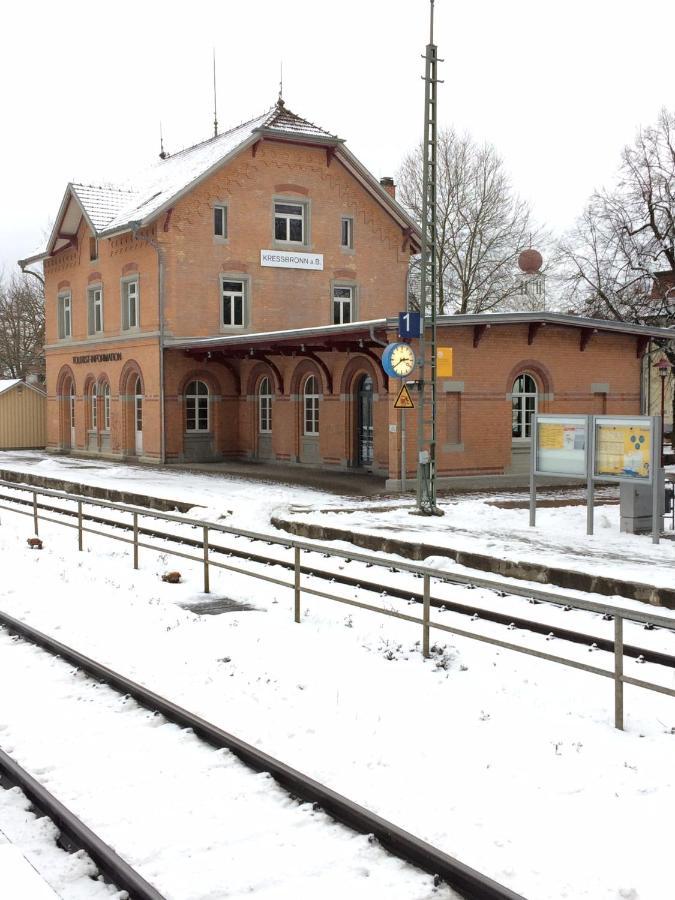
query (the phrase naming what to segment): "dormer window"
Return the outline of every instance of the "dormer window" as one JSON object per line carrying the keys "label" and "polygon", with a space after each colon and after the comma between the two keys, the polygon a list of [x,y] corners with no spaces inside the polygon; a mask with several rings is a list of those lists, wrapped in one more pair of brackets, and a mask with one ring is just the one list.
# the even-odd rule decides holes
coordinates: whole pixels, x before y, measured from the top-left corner
{"label": "dormer window", "polygon": [[304,204],[276,202],[274,206],[275,228],[274,234],[277,241],[299,243],[304,243],[306,226],[305,220],[306,208]]}

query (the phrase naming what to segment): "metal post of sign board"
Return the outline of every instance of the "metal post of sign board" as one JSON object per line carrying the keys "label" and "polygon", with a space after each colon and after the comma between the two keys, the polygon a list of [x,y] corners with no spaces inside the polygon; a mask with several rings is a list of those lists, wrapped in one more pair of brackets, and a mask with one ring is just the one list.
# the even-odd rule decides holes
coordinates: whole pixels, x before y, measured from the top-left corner
{"label": "metal post of sign board", "polygon": [[406,410],[402,408],[401,413],[401,459],[400,463],[401,467],[401,477],[400,479],[401,485],[400,489],[403,494],[407,488],[406,482],[407,468],[406,433]]}
{"label": "metal post of sign board", "polygon": [[594,447],[595,429],[593,416],[587,416],[586,435],[586,446],[587,494],[587,535],[593,535],[594,531],[594,482],[593,478],[594,456]]}
{"label": "metal post of sign board", "polygon": [[652,542],[659,545],[661,526],[661,471],[662,449],[662,420],[656,415],[652,420],[652,458],[651,462],[652,480]]}
{"label": "metal post of sign board", "polygon": [[530,527],[534,527],[536,523],[536,478],[535,473],[538,448],[537,444],[538,438],[538,426],[537,417],[535,413],[532,425],[532,441],[530,459],[530,492],[529,523]]}

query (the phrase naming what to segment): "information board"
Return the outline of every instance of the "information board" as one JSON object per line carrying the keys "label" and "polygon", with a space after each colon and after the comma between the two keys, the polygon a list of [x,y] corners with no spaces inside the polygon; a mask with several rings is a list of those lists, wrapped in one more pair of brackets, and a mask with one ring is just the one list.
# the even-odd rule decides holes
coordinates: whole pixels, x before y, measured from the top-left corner
{"label": "information board", "polygon": [[535,474],[558,475],[572,475],[585,478],[587,474],[587,462],[588,418],[584,416],[537,415],[535,421],[536,425],[535,436]]}
{"label": "information board", "polygon": [[651,481],[653,445],[652,422],[649,417],[620,417],[598,416],[594,418],[594,477],[612,480],[631,480],[647,482]]}

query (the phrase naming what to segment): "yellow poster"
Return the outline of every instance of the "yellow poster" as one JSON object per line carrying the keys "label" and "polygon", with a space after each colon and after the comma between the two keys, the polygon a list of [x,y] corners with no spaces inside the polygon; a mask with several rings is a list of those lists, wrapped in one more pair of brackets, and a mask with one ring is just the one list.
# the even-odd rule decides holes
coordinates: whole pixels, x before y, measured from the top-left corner
{"label": "yellow poster", "polygon": [[540,422],[539,427],[538,438],[539,448],[543,450],[554,450],[563,449],[564,443],[564,428],[562,424]]}
{"label": "yellow poster", "polygon": [[453,347],[437,347],[437,373],[438,377],[453,377]]}
{"label": "yellow poster", "polygon": [[651,432],[647,425],[616,422],[597,423],[596,432],[595,472],[599,476],[605,475],[647,479],[650,475],[651,443]]}

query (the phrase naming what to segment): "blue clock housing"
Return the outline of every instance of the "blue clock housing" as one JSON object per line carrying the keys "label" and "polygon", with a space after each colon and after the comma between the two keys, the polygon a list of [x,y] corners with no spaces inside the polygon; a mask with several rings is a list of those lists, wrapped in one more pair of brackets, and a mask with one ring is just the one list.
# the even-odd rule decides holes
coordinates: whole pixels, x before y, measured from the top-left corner
{"label": "blue clock housing", "polygon": [[383,352],[381,361],[383,369],[388,376],[394,378],[400,377],[398,373],[393,369],[391,361],[392,360],[392,356],[396,349],[402,346],[410,346],[403,342],[393,342],[386,346]]}

